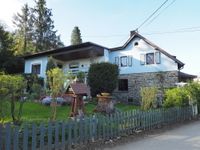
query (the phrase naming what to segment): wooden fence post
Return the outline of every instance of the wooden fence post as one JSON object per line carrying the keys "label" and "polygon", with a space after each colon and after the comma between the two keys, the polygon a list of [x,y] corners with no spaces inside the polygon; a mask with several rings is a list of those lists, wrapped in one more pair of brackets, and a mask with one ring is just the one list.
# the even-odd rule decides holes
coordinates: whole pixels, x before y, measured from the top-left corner
{"label": "wooden fence post", "polygon": [[44,128],[44,124],[42,123],[41,122],[39,131],[40,135],[40,149],[43,150],[44,148],[44,133],[45,135],[44,131],[45,133]]}
{"label": "wooden fence post", "polygon": [[5,150],[10,150],[11,142],[11,128],[9,122],[7,125],[6,123],[5,132]]}
{"label": "wooden fence post", "polygon": [[37,132],[36,125],[34,124],[32,124],[32,143],[31,141],[32,145],[31,143],[32,149],[32,150],[36,150],[37,142],[36,138],[37,136]]}
{"label": "wooden fence post", "polygon": [[49,150],[53,149],[52,148],[52,122],[49,122],[48,125],[48,130],[47,128],[48,136],[47,134],[48,138],[48,147],[47,145],[48,149]]}
{"label": "wooden fence post", "polygon": [[19,128],[17,125],[15,128],[14,126],[14,130],[13,135],[14,133],[13,138],[13,150],[18,150],[19,148]]}

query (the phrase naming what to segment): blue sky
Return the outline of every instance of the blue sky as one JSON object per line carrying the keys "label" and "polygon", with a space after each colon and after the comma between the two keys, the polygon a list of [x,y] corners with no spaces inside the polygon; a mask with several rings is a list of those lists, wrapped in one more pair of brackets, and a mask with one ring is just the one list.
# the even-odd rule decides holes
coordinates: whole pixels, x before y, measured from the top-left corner
{"label": "blue sky", "polygon": [[[109,47],[121,46],[129,37],[129,31],[135,29],[157,8],[165,1],[163,0],[142,0],[138,1],[134,0],[47,0],[47,6],[52,9],[53,15],[53,19],[55,22],[55,26],[61,36],[62,41],[68,46],[70,43],[70,36],[74,26],[79,26],[82,34],[83,42],[90,41]],[[153,22],[145,24],[138,32],[170,53],[174,55],[186,64],[183,70],[185,72],[195,74],[200,74],[200,33],[200,0],[176,0],[173,4],[163,11],[158,12],[162,12]],[[33,5],[33,0],[8,0],[1,2],[0,9],[0,20],[4,21],[10,28],[13,28],[12,23],[12,15],[20,10],[21,6],[27,1],[29,5]],[[163,9],[168,5],[175,0],[169,0]],[[163,34],[165,32],[173,32],[176,31],[182,31],[178,33],[167,33]],[[191,27],[198,27],[191,29],[182,29],[185,28],[189,28]],[[161,34],[151,34],[160,32]]]}

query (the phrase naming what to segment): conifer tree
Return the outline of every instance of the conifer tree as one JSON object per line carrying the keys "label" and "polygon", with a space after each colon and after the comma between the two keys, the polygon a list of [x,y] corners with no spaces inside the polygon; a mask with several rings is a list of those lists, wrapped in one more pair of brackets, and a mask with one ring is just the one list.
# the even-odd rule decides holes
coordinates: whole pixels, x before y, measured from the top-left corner
{"label": "conifer tree", "polygon": [[26,54],[29,53],[33,53],[35,48],[34,46],[33,39],[33,15],[30,8],[29,8],[28,4],[26,4],[22,7],[21,12],[22,13],[16,13],[18,14],[14,15],[13,22],[16,27],[15,34],[15,54],[20,55]]}
{"label": "conifer tree", "polygon": [[60,36],[57,36],[56,33],[58,31],[54,30],[54,22],[51,17],[52,17],[52,14],[51,9],[47,8],[45,0],[35,0],[36,5],[33,9],[34,17],[34,24],[35,32],[34,30],[36,45],[36,51],[41,51],[53,49],[64,46],[63,45],[63,44],[60,40]]}
{"label": "conifer tree", "polygon": [[0,72],[3,71],[7,73],[14,73],[18,71],[18,66],[17,59],[14,55],[14,42],[12,34],[10,32],[6,31],[4,26],[0,24]]}
{"label": "conifer tree", "polygon": [[79,28],[77,27],[79,26],[75,26],[72,32],[71,37],[71,45],[75,45],[83,43],[82,42],[81,33]]}

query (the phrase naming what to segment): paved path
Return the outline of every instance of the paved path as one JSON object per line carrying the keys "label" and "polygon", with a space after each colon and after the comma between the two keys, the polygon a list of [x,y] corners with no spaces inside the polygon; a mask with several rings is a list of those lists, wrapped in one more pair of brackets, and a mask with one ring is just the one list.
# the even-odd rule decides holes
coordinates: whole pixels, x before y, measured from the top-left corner
{"label": "paved path", "polygon": [[192,123],[191,123],[165,132],[160,134],[154,135],[150,135],[147,137],[143,139],[141,139],[137,141],[133,141],[132,143],[128,143],[120,146],[118,146],[111,148],[107,148],[104,150],[200,150],[200,121]]}

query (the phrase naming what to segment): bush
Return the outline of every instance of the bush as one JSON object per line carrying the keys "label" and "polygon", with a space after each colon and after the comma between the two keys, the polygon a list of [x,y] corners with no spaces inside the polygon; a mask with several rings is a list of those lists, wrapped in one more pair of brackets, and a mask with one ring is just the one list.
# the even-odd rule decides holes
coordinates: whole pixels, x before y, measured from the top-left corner
{"label": "bush", "polygon": [[180,87],[182,88],[176,88],[167,90],[165,94],[165,98],[164,105],[165,108],[174,107],[179,106],[177,107],[181,107],[188,106],[189,104],[189,93],[186,89],[185,87]]}
{"label": "bush", "polygon": [[44,94],[44,90],[43,90],[41,85],[37,83],[33,83],[32,88],[31,86],[31,91],[32,91],[30,95],[30,99],[33,100],[37,99],[38,100],[42,94],[43,92]]}
{"label": "bush", "polygon": [[188,83],[185,87],[186,89],[189,93],[190,98],[193,103],[197,103],[198,107],[198,111],[200,112],[200,84],[197,82],[192,82]]}
{"label": "bush", "polygon": [[144,110],[148,110],[148,109],[156,107],[157,99],[157,91],[158,91],[156,87],[142,87],[140,93],[141,93],[142,103],[142,109]]}
{"label": "bush", "polygon": [[[24,101],[23,100],[24,94],[24,90],[26,86],[26,83],[23,77],[19,75],[11,75],[1,74],[0,77],[0,95],[1,97],[4,96],[4,98],[0,100],[9,100],[11,109],[9,110],[11,111],[10,114],[12,117],[14,123],[20,123],[21,121],[22,110]],[[17,113],[16,102],[17,101],[21,102],[19,108]],[[1,102],[0,110],[3,111],[5,105],[2,103]],[[3,115],[2,117],[4,117]],[[2,120],[1,118],[0,120]]]}
{"label": "bush", "polygon": [[111,93],[113,92],[117,85],[118,79],[119,69],[118,71],[118,66],[114,64],[104,62],[102,63],[91,64],[90,69],[89,67],[88,78],[88,83],[91,89],[91,94],[93,97],[102,92],[106,92]]}
{"label": "bush", "polygon": [[30,93],[35,92],[31,90],[34,89],[31,87],[35,84],[39,84],[42,88],[44,85],[44,78],[40,77],[39,77],[35,74],[30,73],[26,73],[24,74],[23,75],[24,79],[25,79],[27,84],[26,91]]}

